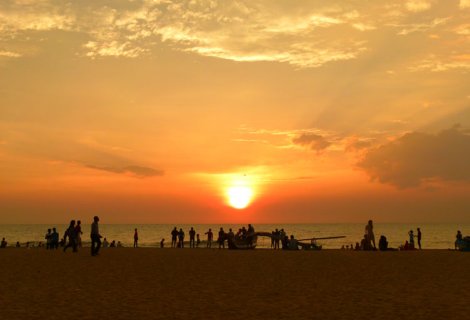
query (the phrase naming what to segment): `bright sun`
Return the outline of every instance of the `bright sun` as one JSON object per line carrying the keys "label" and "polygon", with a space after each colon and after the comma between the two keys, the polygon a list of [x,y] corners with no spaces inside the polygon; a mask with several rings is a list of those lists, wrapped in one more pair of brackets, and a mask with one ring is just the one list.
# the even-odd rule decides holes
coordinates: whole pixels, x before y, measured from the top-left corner
{"label": "bright sun", "polygon": [[231,206],[237,209],[243,209],[247,207],[250,203],[253,195],[253,192],[251,188],[244,186],[233,186],[235,187],[230,187],[227,191],[228,199]]}

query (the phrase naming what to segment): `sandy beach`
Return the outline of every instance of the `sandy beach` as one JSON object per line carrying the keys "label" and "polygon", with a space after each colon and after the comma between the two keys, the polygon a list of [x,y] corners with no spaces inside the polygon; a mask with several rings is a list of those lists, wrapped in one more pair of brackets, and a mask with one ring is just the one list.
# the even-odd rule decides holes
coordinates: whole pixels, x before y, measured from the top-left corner
{"label": "sandy beach", "polygon": [[88,248],[84,248],[77,254],[39,249],[0,249],[0,319],[236,319],[465,319],[470,313],[470,255],[466,253],[441,250],[428,250],[420,252],[353,252],[334,250],[315,252],[292,252],[265,250],[246,251],[171,249],[140,249],[123,248],[102,250],[99,257],[90,257]]}

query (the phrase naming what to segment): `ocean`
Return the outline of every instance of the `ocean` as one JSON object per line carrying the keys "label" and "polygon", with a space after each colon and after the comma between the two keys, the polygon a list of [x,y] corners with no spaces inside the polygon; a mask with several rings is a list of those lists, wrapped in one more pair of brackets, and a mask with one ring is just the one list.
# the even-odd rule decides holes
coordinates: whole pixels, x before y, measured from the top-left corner
{"label": "ocean", "polygon": [[[173,227],[182,228],[186,234],[185,241],[190,239],[188,232],[191,226],[200,234],[202,242],[206,239],[205,233],[210,227],[214,233],[214,238],[217,239],[217,233],[222,226],[226,232],[231,228],[236,232],[243,225],[213,224],[182,224],[178,225],[160,224],[100,224],[100,232],[110,243],[112,240],[119,241],[125,246],[132,246],[133,242],[134,229],[138,228],[139,238],[139,247],[157,247],[163,237],[167,247],[171,242],[170,233]],[[454,248],[455,237],[457,230],[461,230],[464,236],[470,235],[470,224],[458,224],[454,223],[444,224],[409,224],[387,223],[377,223],[373,225],[377,246],[380,235],[386,235],[390,247],[397,247],[403,244],[408,238],[408,231],[413,229],[416,235],[416,228],[420,226],[422,233],[422,249],[445,249]],[[342,247],[360,242],[364,233],[365,223],[360,224],[264,224],[254,225],[256,231],[265,231],[270,232],[277,228],[283,228],[289,235],[293,234],[297,239],[317,237],[342,236],[346,238],[317,241],[326,249],[338,249]],[[48,228],[56,227],[61,237],[68,225],[51,225],[33,224],[25,225],[0,225],[0,238],[5,238],[9,246],[13,245],[18,241],[23,245],[27,242],[33,243],[44,242],[44,238]],[[269,248],[271,244],[270,238],[258,237],[258,248]],[[83,234],[82,238],[85,245],[89,242],[90,225],[82,225]]]}

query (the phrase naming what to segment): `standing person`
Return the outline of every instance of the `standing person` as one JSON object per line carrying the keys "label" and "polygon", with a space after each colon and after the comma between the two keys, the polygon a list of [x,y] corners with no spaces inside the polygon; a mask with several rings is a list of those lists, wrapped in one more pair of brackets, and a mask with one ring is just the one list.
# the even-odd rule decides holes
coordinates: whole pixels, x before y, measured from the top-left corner
{"label": "standing person", "polygon": [[171,247],[174,248],[176,247],[177,243],[178,232],[176,226],[175,226],[171,233],[172,241]]}
{"label": "standing person", "polygon": [[196,248],[198,248],[201,242],[200,237],[200,236],[198,233],[196,236]]}
{"label": "standing person", "polygon": [[462,242],[463,237],[461,232],[462,231],[458,230],[456,235],[455,248],[457,250],[459,250]]}
{"label": "standing person", "polygon": [[52,237],[51,230],[51,229],[49,228],[45,236],[46,244],[46,250],[53,248],[51,246]]}
{"label": "standing person", "polygon": [[163,237],[162,240],[160,242],[160,248],[164,248],[164,244],[165,240]]}
{"label": "standing person", "polygon": [[422,249],[421,244],[422,234],[420,228],[417,228],[417,238],[418,246],[420,250]]}
{"label": "standing person", "polygon": [[52,235],[51,233],[52,240],[51,245],[53,249],[58,249],[59,243],[59,234],[56,229],[55,226],[52,230]]}
{"label": "standing person", "polygon": [[75,220],[71,220],[70,224],[68,228],[65,232],[64,237],[64,242],[66,242],[68,236],[68,242],[64,247],[63,251],[66,252],[67,248],[71,247],[73,248],[73,252],[77,252],[76,236],[75,229]]}
{"label": "standing person", "polygon": [[367,240],[369,243],[369,245],[373,245],[373,248],[376,249],[375,236],[373,230],[373,221],[371,220],[369,220],[367,225],[366,226],[366,230]]}
{"label": "standing person", "polygon": [[135,228],[134,237],[134,245],[133,243],[134,248],[137,248],[138,246],[138,233],[137,228]]}
{"label": "standing person", "polygon": [[178,246],[180,248],[184,248],[184,242],[185,234],[182,228],[180,228],[178,235],[178,241],[179,239]]}
{"label": "standing person", "polygon": [[100,240],[102,237],[99,232],[99,225],[98,227],[99,218],[98,216],[94,216],[94,220],[92,224],[91,225],[91,235],[90,233],[91,239],[91,255],[94,256],[98,255],[101,245],[101,240]]}
{"label": "standing person", "polygon": [[410,249],[414,249],[415,248],[414,243],[414,236],[415,238],[413,230],[410,230],[408,234],[409,234],[409,243]]}
{"label": "standing person", "polygon": [[211,228],[209,228],[208,232],[204,233],[207,234],[207,248],[211,248],[213,237],[213,231],[212,233]]}
{"label": "standing person", "polygon": [[224,248],[225,248],[225,233],[222,227],[221,227],[218,234],[218,241],[219,249]]}
{"label": "standing person", "polygon": [[75,227],[75,230],[77,246],[80,248],[82,247],[81,235],[83,234],[82,230],[81,229],[81,221],[79,220],[78,219],[77,224]]}
{"label": "standing person", "polygon": [[195,248],[195,237],[196,233],[194,229],[193,228],[192,226],[189,232],[190,240],[190,248]]}
{"label": "standing person", "polygon": [[277,229],[275,229],[274,245],[274,249],[279,249],[280,239],[281,238],[280,231]]}

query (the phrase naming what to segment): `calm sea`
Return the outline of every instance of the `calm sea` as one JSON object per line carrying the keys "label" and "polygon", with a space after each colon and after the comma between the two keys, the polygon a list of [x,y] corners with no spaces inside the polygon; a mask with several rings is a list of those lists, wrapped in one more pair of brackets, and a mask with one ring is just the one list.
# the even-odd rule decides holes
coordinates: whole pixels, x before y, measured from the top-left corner
{"label": "calm sea", "polygon": [[[373,225],[377,244],[380,235],[385,235],[391,247],[397,247],[405,242],[408,238],[408,231],[413,229],[416,235],[416,228],[420,226],[423,236],[422,244],[424,249],[444,249],[453,248],[457,229],[461,230],[464,236],[470,235],[470,224],[382,224],[378,223]],[[336,249],[360,241],[364,233],[365,224],[260,224],[255,226],[256,231],[271,231],[277,228],[284,228],[289,235],[293,234],[298,239],[316,237],[347,236],[343,239],[327,240],[318,241],[327,249]],[[143,247],[156,247],[162,238],[165,238],[166,246],[171,242],[170,232],[175,225],[160,224],[100,224],[100,233],[110,241],[114,240],[121,241],[124,246],[132,246],[134,229],[138,228],[139,238],[139,245]],[[21,243],[43,241],[48,228],[57,227],[61,238],[67,225],[46,225],[32,224],[30,225],[0,225],[0,238],[5,237],[9,245],[13,245],[17,240]],[[191,226],[201,235],[201,240],[205,240],[206,236],[204,234],[210,227],[214,233],[215,237],[221,226],[226,232],[230,228],[236,231],[243,226],[239,225],[201,224],[186,225],[176,225],[178,229],[182,227],[186,234],[185,240],[189,240],[188,232]],[[259,237],[258,247],[265,248],[270,248],[270,238]],[[82,237],[83,241],[88,242],[90,225],[83,225],[82,229],[84,233]]]}

